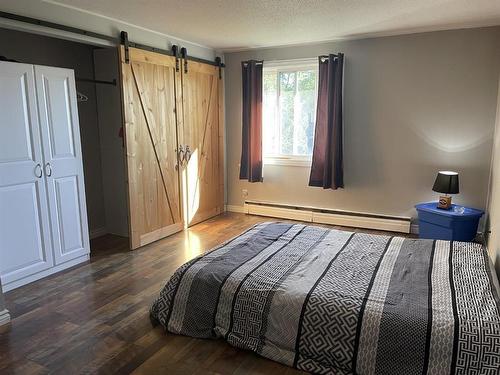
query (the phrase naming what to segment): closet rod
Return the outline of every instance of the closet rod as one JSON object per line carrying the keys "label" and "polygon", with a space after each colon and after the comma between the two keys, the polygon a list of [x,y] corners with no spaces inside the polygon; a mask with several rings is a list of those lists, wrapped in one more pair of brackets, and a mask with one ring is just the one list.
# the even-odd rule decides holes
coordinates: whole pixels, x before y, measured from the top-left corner
{"label": "closet rod", "polygon": [[[121,39],[118,37],[114,37],[74,27],[63,25],[56,23],[42,20],[35,18],[23,16],[7,12],[0,11],[0,18],[3,18],[16,21],[63,31],[86,36],[111,42],[117,45],[121,45]],[[150,51],[172,56],[172,52],[168,50],[165,50],[133,42],[129,42],[129,46]],[[226,64],[218,64],[217,62],[191,56],[187,56],[187,60],[199,62],[224,68]]]}
{"label": "closet rod", "polygon": [[76,81],[79,82],[87,82],[99,84],[104,84],[117,86],[117,80],[115,79],[111,80],[113,81],[108,81],[92,79],[80,78],[76,78]]}

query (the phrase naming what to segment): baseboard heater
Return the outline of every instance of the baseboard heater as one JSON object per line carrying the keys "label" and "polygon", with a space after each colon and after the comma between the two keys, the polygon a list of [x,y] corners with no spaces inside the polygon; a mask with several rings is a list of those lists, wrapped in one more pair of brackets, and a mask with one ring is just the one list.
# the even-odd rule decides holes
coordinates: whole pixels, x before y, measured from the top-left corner
{"label": "baseboard heater", "polygon": [[331,209],[326,209],[314,207],[300,206],[286,204],[246,200],[243,209],[244,213],[262,216],[295,220],[316,223],[335,225],[359,228],[371,229],[406,233],[410,233],[411,217],[395,216]]}

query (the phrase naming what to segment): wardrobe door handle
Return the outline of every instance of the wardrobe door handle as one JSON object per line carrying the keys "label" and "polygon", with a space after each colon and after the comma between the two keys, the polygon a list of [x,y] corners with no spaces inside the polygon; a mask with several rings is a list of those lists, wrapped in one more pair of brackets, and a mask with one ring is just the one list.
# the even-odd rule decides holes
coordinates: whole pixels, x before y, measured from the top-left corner
{"label": "wardrobe door handle", "polygon": [[45,172],[47,177],[51,177],[52,173],[52,169],[50,163],[46,163],[45,168]]}
{"label": "wardrobe door handle", "polygon": [[35,166],[34,170],[34,174],[37,178],[41,178],[43,173],[42,168],[40,163],[37,163]]}

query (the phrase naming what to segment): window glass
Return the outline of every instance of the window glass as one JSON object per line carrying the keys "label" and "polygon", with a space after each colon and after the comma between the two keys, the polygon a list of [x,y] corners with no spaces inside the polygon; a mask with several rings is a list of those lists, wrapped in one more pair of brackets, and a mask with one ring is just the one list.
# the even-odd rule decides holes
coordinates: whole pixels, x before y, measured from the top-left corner
{"label": "window glass", "polygon": [[263,86],[263,151],[265,157],[308,157],[312,156],[316,107],[317,85],[317,69],[310,65],[309,66],[289,68],[271,67],[267,69],[264,65]]}

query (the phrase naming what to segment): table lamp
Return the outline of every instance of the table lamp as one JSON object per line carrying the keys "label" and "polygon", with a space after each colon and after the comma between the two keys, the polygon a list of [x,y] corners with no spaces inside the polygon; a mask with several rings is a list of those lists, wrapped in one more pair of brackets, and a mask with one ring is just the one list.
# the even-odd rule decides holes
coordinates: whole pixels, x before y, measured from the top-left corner
{"label": "table lamp", "polygon": [[451,198],[448,194],[459,194],[459,177],[457,172],[449,171],[439,171],[433,186],[432,190],[446,195],[440,195],[437,207],[438,208],[447,210],[451,208]]}

